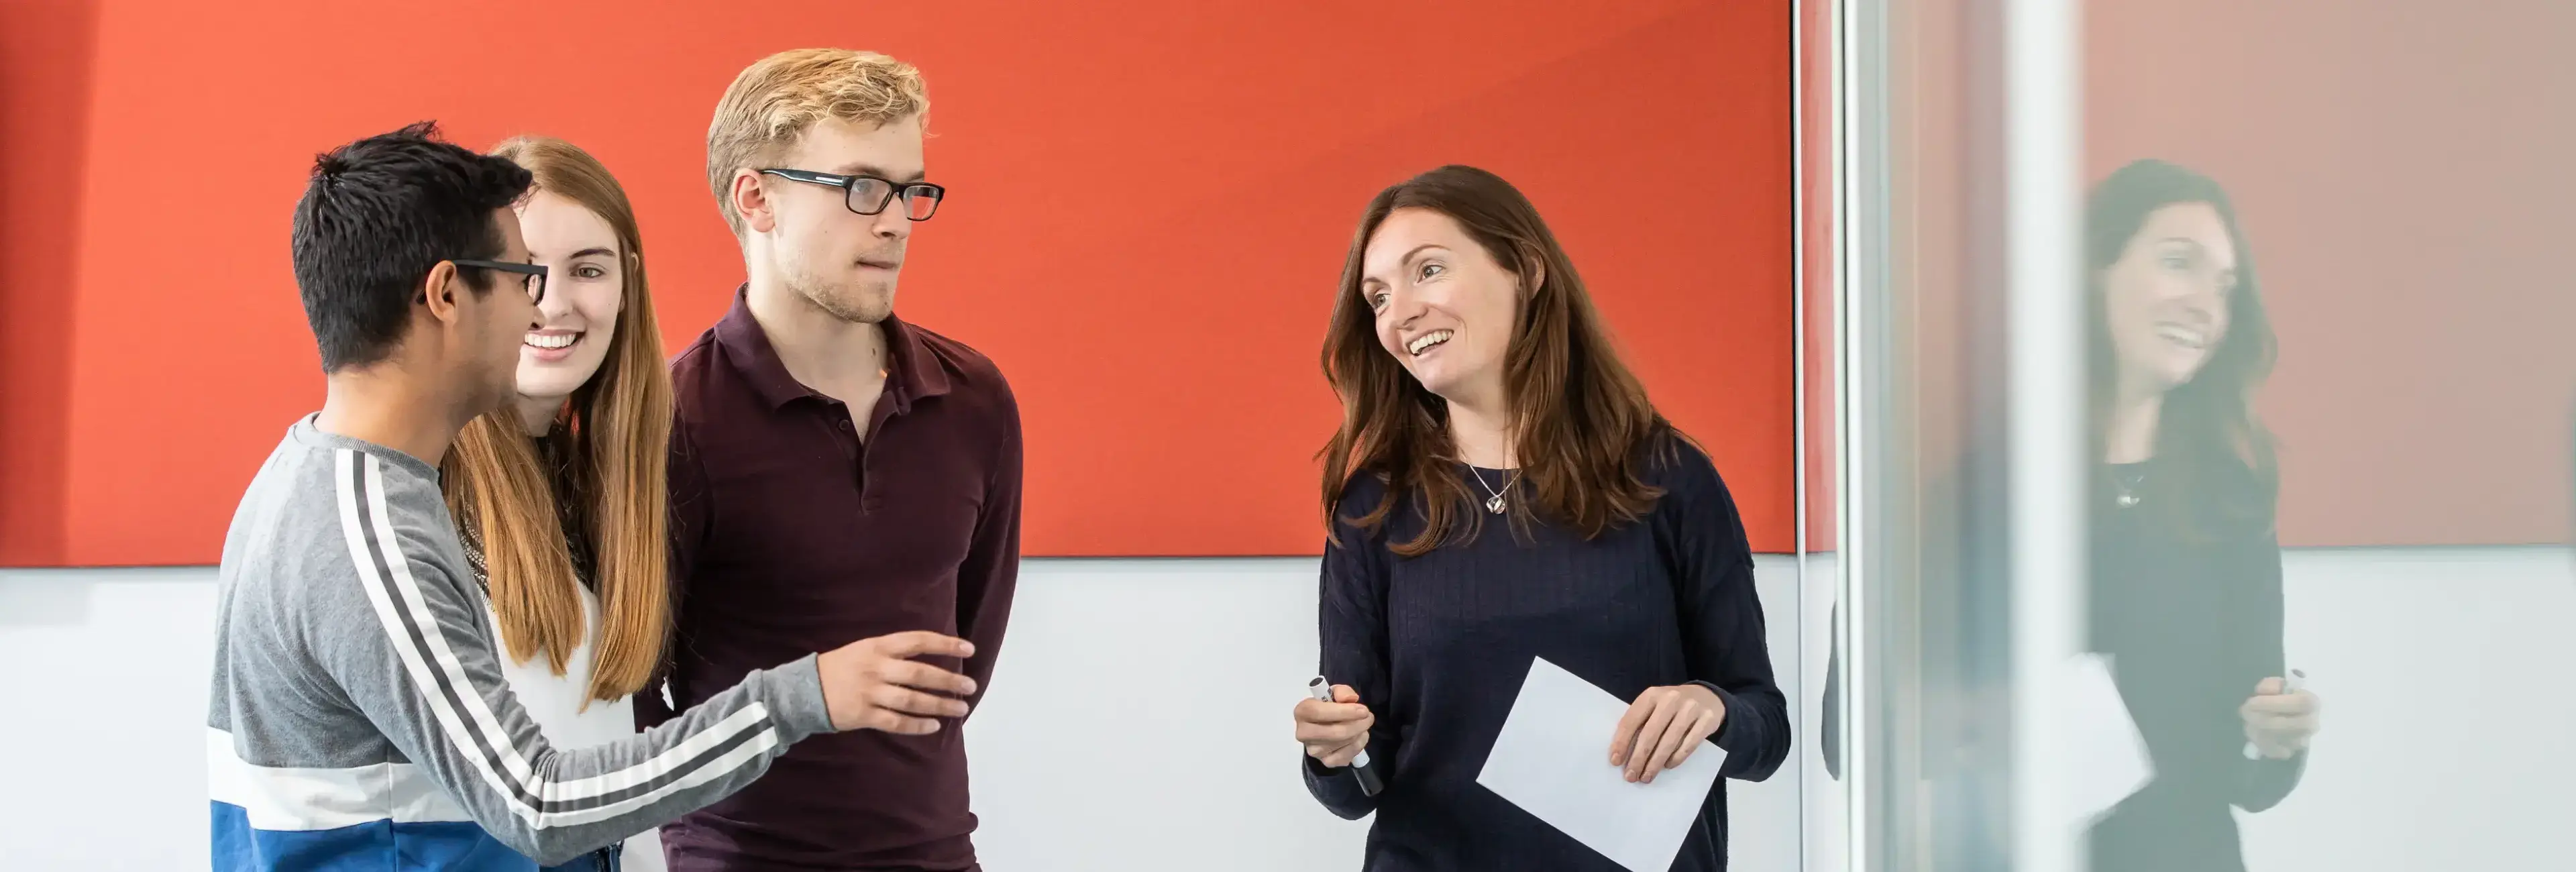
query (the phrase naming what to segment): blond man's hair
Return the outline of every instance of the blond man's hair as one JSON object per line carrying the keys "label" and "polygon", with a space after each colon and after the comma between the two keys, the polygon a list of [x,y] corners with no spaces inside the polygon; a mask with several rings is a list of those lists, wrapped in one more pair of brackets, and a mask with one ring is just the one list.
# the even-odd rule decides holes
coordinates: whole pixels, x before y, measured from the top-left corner
{"label": "blond man's hair", "polygon": [[746,228],[730,197],[733,178],[740,169],[757,169],[781,156],[801,135],[825,118],[883,126],[918,116],[926,126],[929,105],[923,78],[916,67],[880,53],[839,49],[815,48],[785,51],[762,59],[740,72],[721,99],[708,132],[707,169],[709,185],[729,226],[738,237]]}

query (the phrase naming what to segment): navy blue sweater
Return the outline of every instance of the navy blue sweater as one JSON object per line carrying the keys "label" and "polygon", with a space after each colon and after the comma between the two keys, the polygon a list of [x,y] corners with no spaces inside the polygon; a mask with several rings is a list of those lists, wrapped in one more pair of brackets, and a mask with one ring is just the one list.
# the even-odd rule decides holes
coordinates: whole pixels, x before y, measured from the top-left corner
{"label": "navy blue sweater", "polygon": [[[1339,520],[1369,513],[1386,490],[1376,476],[1362,472],[1346,487],[1336,514],[1341,544],[1328,546],[1321,573],[1321,674],[1353,688],[1376,716],[1367,751],[1386,782],[1383,794],[1365,797],[1349,775],[1304,758],[1305,783],[1325,807],[1348,820],[1377,812],[1366,846],[1367,870],[1618,870],[1613,863],[1475,782],[1533,660],[1539,656],[1630,701],[1650,687],[1702,682],[1724,702],[1727,716],[1713,741],[1727,751],[1724,776],[1764,780],[1785,760],[1791,737],[1783,695],[1775,686],[1747,540],[1733,500],[1707,456],[1683,443],[1667,459],[1646,461],[1641,477],[1666,491],[1645,518],[1588,541],[1564,527],[1540,523],[1522,540],[1502,518],[1488,516],[1479,537],[1413,558],[1398,558],[1387,546],[1419,534],[1420,512],[1403,505],[1372,535]],[[1723,780],[1710,794],[1672,869],[1723,870],[1727,815]],[[1615,725],[1601,723],[1603,767]],[[1508,474],[1482,469],[1486,483],[1500,483]]]}

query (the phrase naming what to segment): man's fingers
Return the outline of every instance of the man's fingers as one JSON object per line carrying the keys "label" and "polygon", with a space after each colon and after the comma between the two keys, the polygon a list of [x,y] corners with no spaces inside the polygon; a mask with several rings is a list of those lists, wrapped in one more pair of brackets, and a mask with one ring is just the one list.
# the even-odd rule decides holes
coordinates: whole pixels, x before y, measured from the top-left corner
{"label": "man's fingers", "polygon": [[877,651],[889,657],[900,658],[928,655],[971,657],[974,650],[973,644],[963,639],[927,631],[906,631],[878,637],[872,641]]}
{"label": "man's fingers", "polygon": [[963,717],[968,713],[966,702],[895,685],[879,685],[870,696],[870,701],[880,708],[904,714],[928,717]]}
{"label": "man's fingers", "polygon": [[1626,710],[1614,728],[1614,734],[1611,741],[1609,759],[1612,766],[1628,766],[1638,732],[1654,710],[1657,695],[1650,692],[1638,699]]}
{"label": "man's fingers", "polygon": [[1347,685],[1333,685],[1330,689],[1334,703],[1355,704],[1361,701],[1356,691]]}
{"label": "man's fingers", "polygon": [[890,683],[930,691],[937,691],[961,696],[973,694],[975,687],[973,680],[963,675],[920,662],[907,660],[888,660],[880,664],[880,677]]}
{"label": "man's fingers", "polygon": [[2283,679],[2279,677],[2267,677],[2258,682],[2254,693],[2259,696],[2281,695],[2286,685]]}
{"label": "man's fingers", "polygon": [[863,721],[865,727],[891,733],[907,735],[922,735],[936,732],[940,726],[938,720],[908,716],[889,710],[880,708],[872,711]]}

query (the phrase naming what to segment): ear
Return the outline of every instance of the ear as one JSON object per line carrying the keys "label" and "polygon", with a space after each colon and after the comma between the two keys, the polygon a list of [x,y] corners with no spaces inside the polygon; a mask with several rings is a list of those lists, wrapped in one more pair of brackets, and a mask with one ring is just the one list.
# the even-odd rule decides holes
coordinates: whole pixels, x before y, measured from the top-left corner
{"label": "ear", "polygon": [[736,169],[728,191],[728,199],[747,230],[766,233],[776,227],[776,217],[766,197],[764,176],[748,168]]}
{"label": "ear", "polygon": [[1539,289],[1544,286],[1546,278],[1545,259],[1535,246],[1523,245],[1517,249],[1519,268],[1518,272],[1524,301],[1534,299]]}
{"label": "ear", "polygon": [[462,274],[453,262],[440,260],[423,280],[421,298],[425,303],[431,317],[443,323],[451,325],[458,323],[462,317],[458,307],[458,296],[471,291],[464,285]]}

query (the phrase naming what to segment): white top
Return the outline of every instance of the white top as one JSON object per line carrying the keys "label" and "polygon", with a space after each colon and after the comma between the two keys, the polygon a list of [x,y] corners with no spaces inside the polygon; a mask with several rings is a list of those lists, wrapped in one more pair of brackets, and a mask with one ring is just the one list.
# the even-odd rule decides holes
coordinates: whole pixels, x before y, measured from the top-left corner
{"label": "white top", "polygon": [[[584,641],[568,656],[564,675],[556,675],[543,655],[515,663],[504,649],[502,671],[513,693],[551,745],[569,749],[594,746],[636,735],[631,699],[592,701],[584,708],[593,668],[593,640],[601,623],[601,608],[597,596],[585,586],[578,586],[584,619]],[[656,830],[650,830],[627,839],[621,859],[622,868],[634,872],[665,872],[665,860]]]}

